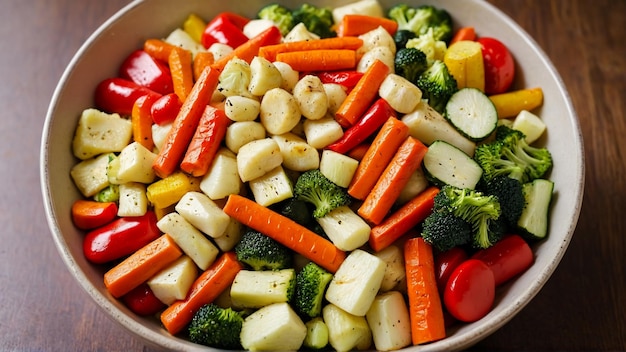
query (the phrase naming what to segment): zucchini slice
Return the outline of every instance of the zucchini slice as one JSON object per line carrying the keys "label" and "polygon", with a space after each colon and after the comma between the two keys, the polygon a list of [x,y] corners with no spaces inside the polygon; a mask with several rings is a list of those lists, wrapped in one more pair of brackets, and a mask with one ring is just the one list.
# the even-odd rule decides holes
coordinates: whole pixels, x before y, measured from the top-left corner
{"label": "zucchini slice", "polygon": [[427,178],[436,185],[441,186],[447,184],[462,188],[474,189],[481,178],[483,171],[474,159],[458,148],[444,141],[438,140],[430,145],[423,159],[423,164]]}
{"label": "zucchini slice", "polygon": [[518,227],[527,238],[538,240],[545,238],[548,232],[549,216],[549,212],[554,186],[554,182],[546,179],[536,179],[523,185],[523,193],[526,201],[526,205],[518,221]]}
{"label": "zucchini slice", "polygon": [[492,134],[496,127],[498,120],[498,116],[496,108],[487,95],[475,88],[462,88],[453,94],[446,105],[444,117],[462,134],[472,141],[482,141]]}

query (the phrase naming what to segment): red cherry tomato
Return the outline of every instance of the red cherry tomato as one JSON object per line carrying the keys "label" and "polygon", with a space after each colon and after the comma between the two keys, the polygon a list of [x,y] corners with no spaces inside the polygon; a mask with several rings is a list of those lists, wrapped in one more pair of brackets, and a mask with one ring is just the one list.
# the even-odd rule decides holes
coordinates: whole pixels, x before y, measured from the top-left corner
{"label": "red cherry tomato", "polygon": [[475,253],[472,258],[482,260],[494,272],[495,281],[497,286],[505,282],[526,270],[532,264],[534,259],[532,250],[525,240],[520,235],[510,235],[505,237],[489,248],[481,250]]}
{"label": "red cherry tomato", "polygon": [[438,288],[440,293],[443,294],[445,288],[449,278],[453,271],[463,262],[468,259],[468,255],[461,247],[455,247],[451,249],[444,252],[439,253],[435,258],[435,266],[437,282]]}
{"label": "red cherry tomato", "polygon": [[482,261],[475,259],[468,259],[456,268],[450,277],[444,292],[444,303],[447,310],[452,316],[460,321],[467,322],[471,322],[476,321],[485,316],[490,310],[493,304],[495,297],[495,281],[493,273],[489,267]]}
{"label": "red cherry tomato", "polygon": [[497,39],[488,37],[482,37],[476,41],[482,45],[482,50],[485,73],[485,93],[490,94],[499,94],[507,91],[513,82],[515,74],[515,65],[513,57],[507,47]]}
{"label": "red cherry tomato", "polygon": [[129,309],[135,313],[142,316],[153,315],[165,308],[166,305],[158,299],[148,285],[144,283],[131,291],[122,297],[122,300]]}
{"label": "red cherry tomato", "polygon": [[180,110],[182,103],[177,94],[172,93],[164,95],[153,103],[151,108],[151,112],[152,120],[158,125],[164,125],[174,121]]}

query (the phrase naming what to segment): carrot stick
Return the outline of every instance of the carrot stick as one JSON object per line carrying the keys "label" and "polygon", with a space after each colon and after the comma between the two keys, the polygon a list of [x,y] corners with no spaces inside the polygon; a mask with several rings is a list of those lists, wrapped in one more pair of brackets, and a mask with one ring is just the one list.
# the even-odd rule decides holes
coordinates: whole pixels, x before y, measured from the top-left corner
{"label": "carrot stick", "polygon": [[463,27],[458,30],[453,37],[449,45],[459,41],[468,40],[473,42],[476,38],[475,28],[471,26],[467,26],[469,27]]}
{"label": "carrot stick", "polygon": [[356,14],[345,14],[338,25],[336,31],[338,37],[357,36],[366,33],[379,27],[383,27],[390,35],[394,35],[398,28],[398,23],[394,20],[388,18],[371,16]]}
{"label": "carrot stick", "polygon": [[321,50],[297,51],[278,53],[276,56],[276,61],[287,63],[296,71],[303,72],[332,71],[355,68],[357,63],[355,50],[345,49],[319,49]]}
{"label": "carrot stick", "polygon": [[292,220],[243,196],[232,194],[228,198],[223,210],[227,214],[243,224],[260,232],[274,239],[282,244],[307,258],[334,274],[346,256],[345,252],[341,251],[331,242]]}
{"label": "carrot stick", "polygon": [[212,52],[206,51],[202,51],[196,53],[193,57],[193,69],[194,81],[197,81],[205,67],[209,66],[214,63],[214,56]]}
{"label": "carrot stick", "polygon": [[207,66],[193,87],[190,94],[184,102],[153,164],[153,168],[155,172],[160,178],[164,178],[171,174],[175,171],[184,155],[190,141],[194,134],[206,106],[209,102],[216,87],[219,79],[219,71]]}
{"label": "carrot stick", "polygon": [[237,273],[243,268],[242,264],[238,261],[234,252],[230,251],[223,254],[205,271],[196,279],[189,290],[187,296],[184,300],[176,301],[162,312],[160,318],[163,325],[171,334],[176,334],[182,330],[192,320],[193,316],[202,306],[215,300],[233,281]]}
{"label": "carrot stick", "polygon": [[405,243],[404,249],[407,289],[411,325],[412,345],[417,345],[442,339],[446,336],[442,304],[437,288],[432,247],[420,237],[408,239]]}
{"label": "carrot stick", "polygon": [[276,55],[280,53],[300,51],[322,50],[331,49],[348,49],[355,50],[360,48],[363,44],[363,40],[356,37],[348,37],[347,36],[340,38],[339,37],[325,38],[305,41],[289,42],[266,46],[259,48],[259,56],[263,57],[271,62],[276,61]]}
{"label": "carrot stick", "polygon": [[372,228],[370,233],[369,242],[370,247],[375,251],[381,251],[393,243],[416,226],[428,216],[431,214],[435,197],[439,191],[438,187],[431,186],[406,203],[400,208],[387,217],[382,223]]}
{"label": "carrot stick", "polygon": [[193,137],[188,147],[180,166],[183,171],[197,177],[203,176],[208,170],[220,145],[226,134],[226,131],[230,120],[223,111],[207,105]]}
{"label": "carrot stick", "polygon": [[370,148],[370,144],[368,143],[362,143],[348,151],[347,155],[350,157],[359,161],[362,161],[366,154],[368,149]]}
{"label": "carrot stick", "polygon": [[344,127],[354,124],[357,120],[369,107],[377,96],[380,85],[390,71],[389,67],[379,60],[376,60],[367,70],[339,107],[335,115],[337,121]]}
{"label": "carrot stick", "polygon": [[372,224],[377,225],[385,218],[412,174],[421,164],[421,162],[428,148],[418,140],[409,136],[403,142],[400,146],[376,183],[361,205],[358,210],[359,215]]}
{"label": "carrot stick", "polygon": [[353,197],[357,199],[363,200],[371,190],[403,141],[408,137],[408,127],[406,124],[394,117],[390,117],[381,128],[370,146],[364,155],[358,167],[348,188],[348,193]]}
{"label": "carrot stick", "polygon": [[152,126],[153,122],[151,112],[151,105],[157,100],[154,96],[146,95],[137,99],[133,105],[131,116],[131,123],[133,135],[133,140],[143,146],[148,150],[152,151],[154,147],[154,142],[152,138]]}
{"label": "carrot stick", "polygon": [[178,49],[172,50],[168,58],[168,62],[172,78],[174,91],[181,101],[184,102],[192,89],[194,81],[192,63],[193,61],[191,51],[180,48],[176,48]]}
{"label": "carrot stick", "polygon": [[168,62],[169,56],[172,50],[176,49],[176,46],[159,39],[147,39],[144,43],[144,51],[156,59],[164,62]]}
{"label": "carrot stick", "polygon": [[249,63],[254,57],[258,55],[260,48],[264,46],[278,44],[282,38],[280,31],[276,26],[272,26],[246,42],[237,47],[227,55],[221,58],[210,66],[217,70],[221,71],[229,60],[236,57]]}
{"label": "carrot stick", "polygon": [[122,296],[141,284],[182,255],[182,252],[169,235],[165,234],[140,249],[104,274],[104,284],[112,295],[117,298]]}

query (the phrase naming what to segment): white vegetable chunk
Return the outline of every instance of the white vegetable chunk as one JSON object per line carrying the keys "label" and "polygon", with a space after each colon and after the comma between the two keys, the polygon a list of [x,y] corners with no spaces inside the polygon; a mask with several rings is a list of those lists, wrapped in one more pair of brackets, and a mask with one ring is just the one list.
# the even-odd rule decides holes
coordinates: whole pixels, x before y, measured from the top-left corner
{"label": "white vegetable chunk", "polygon": [[118,157],[119,165],[116,175],[117,182],[121,183],[130,182],[138,182],[146,184],[152,183],[156,176],[154,171],[152,165],[157,156],[138,142],[132,142],[123,149]]}
{"label": "white vegetable chunk", "polygon": [[397,204],[402,205],[406,203],[418,195],[422,192],[429,186],[429,182],[425,175],[423,168],[419,167],[415,172],[411,174],[409,180],[406,185],[402,189],[398,198],[396,201]]}
{"label": "white vegetable chunk", "polygon": [[305,119],[303,126],[305,136],[308,144],[318,149],[321,149],[340,139],[343,135],[343,130],[340,124],[331,116],[327,116],[318,120],[311,120]]}
{"label": "white vegetable chunk", "polygon": [[217,152],[212,163],[207,172],[202,178],[198,187],[213,200],[222,199],[226,197],[230,194],[239,194],[243,185],[238,172],[236,155],[226,148],[222,147]]}
{"label": "white vegetable chunk", "polygon": [[236,57],[227,62],[220,75],[217,87],[217,91],[226,97],[231,96],[240,96],[253,97],[253,95],[247,90],[251,79],[251,69],[249,63]]}
{"label": "white vegetable chunk", "polygon": [[327,304],[322,310],[322,317],[328,328],[329,332],[329,342],[333,349],[337,351],[365,350],[370,348],[372,343],[372,332],[366,320],[365,316],[355,316],[332,304]]}
{"label": "white vegetable chunk", "polygon": [[326,299],[340,308],[351,314],[359,316],[364,316],[369,308],[380,288],[386,267],[385,262],[379,258],[361,249],[356,249],[348,255],[335,274],[328,287],[325,296]]}
{"label": "white vegetable chunk", "polygon": [[275,25],[273,21],[266,19],[251,19],[243,28],[243,32],[246,37],[251,38],[256,36],[265,30]]}
{"label": "white vegetable chunk", "polygon": [[342,85],[334,83],[326,83],[323,84],[328,100],[328,113],[332,115],[336,113],[340,106],[346,98],[347,94],[346,89]]}
{"label": "white vegetable chunk", "polygon": [[268,132],[276,135],[288,132],[299,123],[301,116],[300,109],[296,100],[292,94],[281,88],[275,88],[268,91],[263,97],[261,101],[260,114],[260,121]]}
{"label": "white vegetable chunk", "polygon": [[121,217],[126,216],[132,217],[135,216],[142,216],[147,212],[148,206],[148,201],[146,193],[146,185],[138,182],[127,182],[119,185],[119,198],[117,215]]}
{"label": "white vegetable chunk", "polygon": [[158,299],[169,306],[177,300],[181,300],[185,298],[191,286],[199,274],[196,266],[190,257],[183,255],[168,266],[160,271],[147,281],[148,285]]}
{"label": "white vegetable chunk", "polygon": [[301,114],[308,119],[315,120],[321,119],[322,117],[326,116],[329,106],[328,98],[323,84],[318,76],[312,75],[306,75],[297,82],[293,90],[293,95],[298,104]]}
{"label": "white vegetable chunk", "polygon": [[173,212],[166,215],[157,222],[157,227],[164,233],[168,234],[173,239],[183,252],[191,258],[201,270],[205,270],[214,262],[220,250],[201,232],[178,213]]}
{"label": "white vegetable chunk", "polygon": [[384,261],[386,266],[384,275],[379,292],[387,292],[397,287],[399,283],[405,279],[406,275],[404,257],[402,249],[396,245],[391,245],[378,252],[374,253],[374,255]]}
{"label": "white vegetable chunk", "polygon": [[366,315],[366,318],[371,330],[374,343],[376,350],[383,351],[397,350],[410,345],[412,341],[411,332],[409,311],[406,303],[401,293],[397,291],[391,291],[377,296]]}
{"label": "white vegetable chunk", "polygon": [[206,50],[212,53],[215,61],[217,61],[224,57],[228,55],[233,51],[232,47],[226,44],[220,43],[214,43]]}
{"label": "white vegetable chunk", "polygon": [[363,40],[363,44],[357,51],[357,58],[362,56],[376,47],[385,47],[389,49],[393,56],[395,56],[396,50],[395,42],[393,38],[383,27],[379,26],[377,28],[363,34],[358,37]]}
{"label": "white vegetable chunk", "polygon": [[186,32],[180,28],[175,28],[165,39],[165,41],[170,44],[177,46],[190,51],[194,57],[197,52],[206,51],[203,45],[197,42]]}
{"label": "white vegetable chunk", "polygon": [[299,72],[293,69],[289,64],[282,62],[277,61],[273,62],[274,66],[278,69],[281,74],[282,78],[282,82],[280,88],[281,88],[289,92],[292,92],[295,85],[299,80]]}
{"label": "white vegetable chunk", "polygon": [[421,100],[422,94],[421,90],[414,84],[405,78],[394,73],[390,74],[384,79],[379,88],[379,96],[387,101],[393,109],[402,114],[413,112]]}
{"label": "white vegetable chunk", "polygon": [[291,307],[288,303],[275,303],[264,307],[256,311],[250,315],[244,320],[240,336],[241,343],[243,348],[248,350],[285,351],[299,350],[306,336],[306,327],[304,323]]}
{"label": "white vegetable chunk", "polygon": [[205,194],[200,192],[191,191],[186,193],[178,202],[175,207],[175,210],[194,226],[205,234],[213,238],[219,237],[223,235],[230,221],[230,217],[214,202]]}
{"label": "white vegetable chunk", "polygon": [[386,46],[375,46],[368,51],[364,53],[359,60],[357,64],[356,71],[359,72],[366,72],[373,63],[378,60],[385,64],[389,69],[390,74],[395,72],[395,63],[394,65],[395,53],[391,49]]}
{"label": "white vegetable chunk", "polygon": [[86,197],[90,197],[110,185],[107,172],[110,156],[116,157],[112,154],[106,153],[90,159],[84,160],[73,166],[70,171],[70,175],[79,191]]}
{"label": "white vegetable chunk", "polygon": [[289,178],[282,167],[280,165],[262,176],[249,181],[249,186],[256,202],[263,206],[268,206],[289,198],[293,197],[293,191],[291,182]]}
{"label": "white vegetable chunk", "polygon": [[223,252],[232,250],[240,240],[244,229],[242,224],[235,219],[231,218],[227,227],[223,235],[217,238],[213,238],[215,243],[219,248]]}
{"label": "white vegetable chunk", "polygon": [[371,16],[376,17],[384,17],[384,11],[380,3],[376,0],[357,0],[359,1],[352,2],[345,5],[335,7],[332,12],[333,14],[333,18],[335,23],[340,23],[343,18],[344,14],[359,14]]}
{"label": "white vegetable chunk", "polygon": [[260,112],[260,103],[257,99],[248,97],[240,96],[230,96],[225,99],[224,104],[224,110],[226,115],[230,120],[238,122],[241,121],[254,121],[258,116]]}
{"label": "white vegetable chunk", "polygon": [[320,172],[331,181],[341,187],[346,188],[349,186],[359,164],[358,160],[352,158],[346,155],[329,150],[323,150],[320,162]]}
{"label": "white vegetable chunk", "polygon": [[282,41],[286,43],[289,42],[293,42],[310,40],[321,39],[317,34],[310,32],[304,24],[300,22],[293,27],[290,32],[285,35]]}
{"label": "white vegetable chunk", "polygon": [[172,126],[172,122],[167,124],[162,125],[154,124],[152,126],[152,135],[153,141],[155,145],[155,150],[157,151],[161,149],[163,145]]}
{"label": "white vegetable chunk", "polygon": [[271,137],[278,145],[283,157],[283,166],[294,171],[305,171],[313,169],[317,169],[320,165],[320,157],[317,149],[312,146],[300,137],[292,133],[288,132],[280,135],[275,135]]}
{"label": "white vegetable chunk", "polygon": [[251,78],[248,89],[249,89],[250,93],[256,96],[263,96],[268,90],[281,87],[282,83],[282,76],[280,71],[275,67],[273,63],[264,58],[255,55],[250,64],[251,74]]}
{"label": "white vegetable chunk", "polygon": [[238,122],[235,122],[228,126],[226,132],[224,139],[224,143],[232,152],[237,153],[242,146],[252,141],[262,139],[266,137],[266,131],[264,127],[261,123],[254,121],[242,121]]}
{"label": "white vegetable chunk", "polygon": [[237,156],[237,164],[239,176],[244,183],[261,176],[282,164],[283,160],[282,154],[278,145],[272,138],[265,138],[250,142],[241,147]]}
{"label": "white vegetable chunk", "polygon": [[275,303],[287,302],[291,298],[290,293],[295,283],[295,269],[290,268],[279,270],[261,270],[257,271],[251,270],[240,270],[235,277],[230,289],[230,296],[233,306],[241,309],[246,308],[260,308]]}
{"label": "white vegetable chunk", "polygon": [[512,128],[520,131],[524,133],[526,142],[529,144],[531,144],[541,137],[541,136],[547,128],[546,124],[536,115],[526,110],[523,110],[517,115],[513,121]]}
{"label": "white vegetable chunk", "polygon": [[348,206],[341,206],[334,209],[323,217],[316,219],[326,234],[336,247],[344,251],[351,251],[360,247],[368,242],[371,228],[367,223]]}
{"label": "white vegetable chunk", "polygon": [[90,108],[83,111],[79,120],[72,143],[73,154],[79,159],[86,160],[103,153],[114,152],[119,152],[130,143],[132,136],[132,128],[130,120],[123,118],[118,114],[108,114],[95,109]]}

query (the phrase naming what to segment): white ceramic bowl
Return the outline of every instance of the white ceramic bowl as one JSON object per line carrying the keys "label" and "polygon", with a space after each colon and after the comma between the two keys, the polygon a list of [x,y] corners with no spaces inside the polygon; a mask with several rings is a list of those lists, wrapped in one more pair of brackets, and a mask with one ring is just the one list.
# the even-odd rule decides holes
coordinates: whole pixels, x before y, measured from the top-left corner
{"label": "white ceramic bowl", "polygon": [[[73,201],[80,197],[70,178],[69,170],[76,162],[70,151],[70,145],[78,118],[83,109],[93,106],[93,91],[99,81],[115,75],[121,62],[132,50],[141,47],[146,38],[163,37],[181,24],[189,13],[194,12],[207,19],[224,10],[231,10],[252,16],[265,3],[259,0],[218,1],[196,0],[179,1],[163,0],[134,1],[118,12],[90,36],[71,61],[58,85],[50,104],[43,133],[41,148],[41,183],[46,213],[54,241],[69,270],[84,289],[109,316],[133,333],[149,342],[170,350],[197,350],[206,348],[168,334],[156,319],[138,317],[110,295],[103,285],[103,269],[87,262],[82,253],[82,233],[73,226],[70,216],[70,208]],[[540,86],[544,93],[544,106],[535,112],[544,120],[548,127],[545,145],[553,154],[554,164],[550,177],[555,184],[549,239],[533,247],[537,258],[531,268],[505,287],[498,289],[494,309],[480,321],[455,327],[445,339],[431,344],[409,348],[408,350],[455,350],[468,347],[489,335],[506,323],[534,297],[550,277],[564,254],[576,226],[582,199],[584,180],[584,159],[581,135],[576,115],[560,77],[547,57],[532,39],[512,20],[488,3],[481,0],[437,0],[436,4],[448,10],[455,20],[455,25],[473,25],[480,36],[493,36],[505,42],[517,60],[517,78],[515,84],[518,88]],[[310,0],[313,4],[335,6],[350,2],[350,0]],[[411,4],[426,3],[430,0],[413,0]],[[382,0],[386,8],[396,2]]]}

